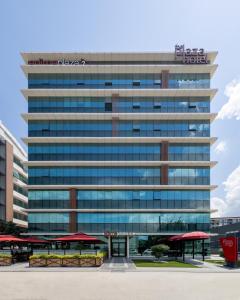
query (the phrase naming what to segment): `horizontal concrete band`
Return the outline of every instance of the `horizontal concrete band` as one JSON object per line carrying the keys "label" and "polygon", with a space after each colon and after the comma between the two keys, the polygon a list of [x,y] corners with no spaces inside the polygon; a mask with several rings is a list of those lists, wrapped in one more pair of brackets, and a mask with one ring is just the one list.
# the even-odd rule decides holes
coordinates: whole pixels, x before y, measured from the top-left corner
{"label": "horizontal concrete band", "polygon": [[16,185],[21,187],[24,188],[26,187],[26,184],[27,183],[23,182],[15,177],[13,177],[13,183],[16,184]]}
{"label": "horizontal concrete band", "polygon": [[218,139],[215,137],[27,137],[22,139],[25,144],[32,143],[107,143],[111,144],[114,143],[160,143],[166,141],[170,143],[207,143],[212,144]]}
{"label": "horizontal concrete band", "polygon": [[[175,61],[175,51],[145,51],[139,52],[133,51],[135,52],[21,52],[21,56],[26,64],[32,60],[39,60],[40,58],[44,60],[57,60],[61,59],[70,60],[79,60],[83,59],[86,61],[110,61],[114,63],[114,61],[124,61],[122,62],[131,61]],[[207,56],[210,63],[213,63],[219,51],[206,51]]]}
{"label": "horizontal concrete band", "polygon": [[21,91],[25,98],[28,99],[28,97],[81,97],[79,96],[86,97],[111,97],[114,95],[118,97],[208,97],[213,98],[217,92],[217,89],[156,89],[141,89],[138,88],[134,89],[22,89]]}
{"label": "horizontal concrete band", "polygon": [[177,213],[175,212],[186,213],[209,213],[212,211],[209,209],[152,209],[146,208],[148,209],[25,209],[26,212],[81,212],[86,213],[90,212],[94,213],[94,212],[98,213],[102,212],[111,213],[126,213],[130,212],[132,213],[137,212],[141,213],[158,212],[164,212],[168,213],[172,212]]}
{"label": "horizontal concrete band", "polygon": [[97,166],[95,167],[102,166],[134,166],[138,167],[143,166],[160,166],[164,165],[175,166],[200,166],[213,167],[218,163],[215,161],[163,161],[28,161],[24,163],[27,166]]}
{"label": "horizontal concrete band", "polygon": [[25,196],[21,194],[14,190],[13,191],[13,197],[18,199],[26,203],[28,203],[28,198]]}
{"label": "horizontal concrete band", "polygon": [[14,218],[13,219],[13,223],[14,223],[19,226],[23,228],[27,228],[28,226],[28,222]]}
{"label": "horizontal concrete band", "polygon": [[71,120],[112,120],[117,118],[117,120],[160,120],[158,121],[167,120],[208,120],[212,122],[216,117],[218,115],[215,113],[26,113],[21,115],[25,121],[34,120],[62,120],[60,121]]}
{"label": "horizontal concrete band", "polygon": [[61,74],[65,73],[78,74],[107,74],[111,73],[120,74],[132,74],[130,73],[139,74],[160,74],[161,72],[166,70],[170,73],[179,73],[183,74],[194,73],[209,73],[211,77],[215,72],[218,66],[217,64],[195,64],[169,65],[150,65],[152,64],[144,65],[89,65],[84,65],[22,65],[21,67],[26,76],[32,73],[42,73],[40,74],[49,73],[56,73]]}
{"label": "horizontal concrete band", "polygon": [[[15,170],[22,175],[27,178],[28,178],[28,174],[24,171],[26,170],[21,169],[23,168],[21,167],[14,162],[13,161],[13,166],[14,170]],[[26,162],[24,161],[26,160],[22,160],[22,163]]]}
{"label": "horizontal concrete band", "polygon": [[143,190],[213,190],[218,187],[216,186],[218,185],[29,185],[27,186],[28,190],[60,190],[69,189],[90,190]]}
{"label": "horizontal concrete band", "polygon": [[13,209],[14,211],[19,213],[23,215],[27,215],[27,210],[22,207],[19,206],[15,204],[13,204]]}

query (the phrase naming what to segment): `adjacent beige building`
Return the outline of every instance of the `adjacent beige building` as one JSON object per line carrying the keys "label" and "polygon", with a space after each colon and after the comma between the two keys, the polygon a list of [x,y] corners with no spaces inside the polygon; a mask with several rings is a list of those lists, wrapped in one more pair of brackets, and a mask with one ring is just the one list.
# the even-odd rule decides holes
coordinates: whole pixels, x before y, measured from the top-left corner
{"label": "adjacent beige building", "polygon": [[12,221],[17,225],[26,229],[27,225],[27,213],[23,210],[27,208],[28,201],[26,185],[28,176],[25,168],[22,163],[27,160],[27,154],[10,132],[0,121],[0,220],[5,221]]}

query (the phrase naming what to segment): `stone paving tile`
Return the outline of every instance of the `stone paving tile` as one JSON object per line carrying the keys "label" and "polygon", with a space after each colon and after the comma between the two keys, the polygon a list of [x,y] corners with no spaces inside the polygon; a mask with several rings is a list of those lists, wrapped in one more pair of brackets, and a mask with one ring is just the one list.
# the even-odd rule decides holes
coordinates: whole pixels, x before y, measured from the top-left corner
{"label": "stone paving tile", "polygon": [[231,269],[223,267],[218,266],[210,263],[204,262],[198,260],[186,259],[186,261],[195,265],[199,266],[199,268],[168,268],[160,267],[162,268],[152,267],[146,268],[136,267],[131,259],[121,258],[113,258],[110,260],[106,260],[102,266],[97,268],[92,267],[92,268],[87,267],[75,268],[70,267],[66,268],[62,267],[41,267],[29,268],[29,263],[17,263],[13,265],[4,267],[0,267],[0,273],[3,272],[124,272],[155,272],[173,272],[196,273],[240,273],[240,269]]}
{"label": "stone paving tile", "polygon": [[120,258],[121,257],[117,258],[113,258],[104,262],[103,266],[100,269],[100,271],[125,271],[136,270],[135,264],[130,260],[125,258]]}

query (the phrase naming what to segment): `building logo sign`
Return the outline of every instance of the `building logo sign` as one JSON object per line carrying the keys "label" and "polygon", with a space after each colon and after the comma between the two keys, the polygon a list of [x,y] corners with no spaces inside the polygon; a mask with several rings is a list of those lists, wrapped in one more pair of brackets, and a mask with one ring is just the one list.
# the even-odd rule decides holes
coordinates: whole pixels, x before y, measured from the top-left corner
{"label": "building logo sign", "polygon": [[106,231],[105,233],[104,231],[104,236],[107,237],[115,237],[124,236],[128,236],[130,237],[136,234],[133,233],[131,232],[114,232]]}
{"label": "building logo sign", "polygon": [[175,60],[180,61],[182,61],[183,64],[206,64],[210,63],[208,61],[207,53],[205,53],[204,49],[200,48],[192,48],[194,49],[187,48],[186,50],[184,45],[175,45]]}
{"label": "building logo sign", "polygon": [[32,60],[28,61],[28,64],[31,65],[84,65],[86,64],[86,60],[81,58],[80,60],[69,60],[65,59],[53,60],[44,60],[41,58],[37,59],[39,60]]}
{"label": "building logo sign", "polygon": [[232,237],[228,236],[230,237],[220,238],[220,243],[223,250],[224,256],[227,262],[234,263],[236,263],[238,259],[238,238],[231,236]]}

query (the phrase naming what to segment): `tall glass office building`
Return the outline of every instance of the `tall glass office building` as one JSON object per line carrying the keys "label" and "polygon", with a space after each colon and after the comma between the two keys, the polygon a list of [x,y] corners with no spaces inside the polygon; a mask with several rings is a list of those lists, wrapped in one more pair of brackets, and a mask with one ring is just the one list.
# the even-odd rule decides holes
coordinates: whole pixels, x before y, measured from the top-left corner
{"label": "tall glass office building", "polygon": [[211,78],[217,66],[213,63],[217,53],[213,52],[206,53],[201,49],[186,50],[182,47],[176,47],[175,52],[159,53],[21,53],[25,63],[22,68],[28,79],[28,88],[22,91],[28,102],[28,113],[22,115],[28,124],[28,137],[23,139],[28,146],[29,198],[28,220],[30,235],[52,236],[64,235],[76,232],[82,232],[96,236],[106,241],[111,256],[126,256],[144,251],[161,238],[185,232],[198,230],[208,232],[210,221],[210,192],[214,187],[210,182],[210,169],[215,163],[210,161],[210,146],[216,139],[210,136],[210,125],[216,115],[210,112],[210,103],[216,92],[210,85]]}

